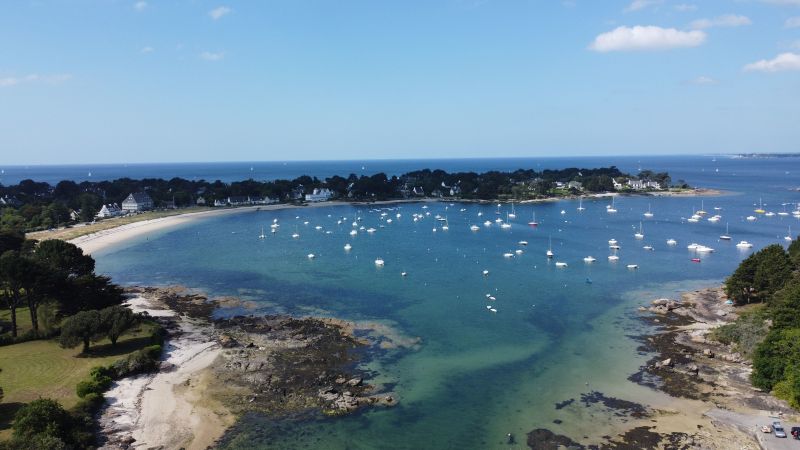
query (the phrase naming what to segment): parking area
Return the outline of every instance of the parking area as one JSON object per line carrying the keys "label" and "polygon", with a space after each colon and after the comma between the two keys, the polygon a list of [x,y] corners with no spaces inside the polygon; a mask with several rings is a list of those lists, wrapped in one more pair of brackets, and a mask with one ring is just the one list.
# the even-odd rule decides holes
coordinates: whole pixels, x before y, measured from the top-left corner
{"label": "parking area", "polygon": [[[730,411],[718,409],[714,409],[705,414],[716,421],[735,426],[741,430],[753,434],[757,439],[762,448],[768,450],[790,450],[788,449],[800,450],[800,441],[793,438],[790,433],[792,427],[800,427],[800,423],[797,423],[776,417],[772,417],[740,414]],[[767,433],[760,431],[764,425],[771,425],[776,421],[780,422],[787,436],[786,438],[780,438],[776,437],[774,432]]]}

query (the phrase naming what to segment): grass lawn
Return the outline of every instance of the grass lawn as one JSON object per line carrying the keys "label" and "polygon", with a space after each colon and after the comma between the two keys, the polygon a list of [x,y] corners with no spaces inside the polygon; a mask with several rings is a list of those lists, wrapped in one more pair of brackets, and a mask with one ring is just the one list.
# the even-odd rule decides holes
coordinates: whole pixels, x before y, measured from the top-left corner
{"label": "grass lawn", "polygon": [[190,207],[171,210],[167,210],[151,211],[131,216],[127,216],[102,220],[95,223],[67,228],[62,228],[51,231],[42,231],[27,233],[26,238],[40,240],[55,239],[70,240],[85,235],[113,228],[131,223],[154,219],[188,213],[212,210],[214,208],[208,207]]}
{"label": "grass lawn", "polygon": [[74,349],[62,349],[55,340],[33,341],[0,347],[0,385],[5,393],[0,408],[0,440],[10,437],[10,425],[14,414],[22,405],[35,399],[47,397],[57,400],[66,408],[71,408],[78,400],[75,390],[78,382],[87,378],[91,368],[100,365],[107,365],[133,352],[150,344],[149,338],[154,325],[150,323],[145,323],[122,336],[113,348],[106,339],[92,344],[89,355],[80,355],[81,346]]}

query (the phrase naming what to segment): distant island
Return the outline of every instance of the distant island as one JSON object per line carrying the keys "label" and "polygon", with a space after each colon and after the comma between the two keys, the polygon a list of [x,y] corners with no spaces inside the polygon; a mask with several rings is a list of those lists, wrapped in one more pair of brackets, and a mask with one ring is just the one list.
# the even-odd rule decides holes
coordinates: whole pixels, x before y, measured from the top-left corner
{"label": "distant island", "polygon": [[154,210],[171,210],[193,207],[222,207],[332,201],[363,202],[429,198],[471,201],[527,201],[616,192],[629,193],[664,192],[690,189],[681,179],[674,185],[669,174],[643,170],[636,175],[624,173],[614,166],[593,169],[573,168],[540,171],[521,169],[511,172],[489,171],[484,173],[466,172],[449,173],[442,170],[427,169],[409,172],[399,176],[388,176],[384,172],[369,176],[351,174],[346,177],[336,175],[322,180],[315,177],[303,176],[290,180],[257,181],[252,179],[229,183],[201,180],[192,181],[180,178],[136,180],[125,178],[110,181],[88,182],[61,181],[55,185],[28,179],[14,185],[0,187],[0,223],[3,227],[29,232]]}
{"label": "distant island", "polygon": [[741,154],[737,154],[732,157],[736,158],[793,158],[800,157],[800,153],[743,153]]}

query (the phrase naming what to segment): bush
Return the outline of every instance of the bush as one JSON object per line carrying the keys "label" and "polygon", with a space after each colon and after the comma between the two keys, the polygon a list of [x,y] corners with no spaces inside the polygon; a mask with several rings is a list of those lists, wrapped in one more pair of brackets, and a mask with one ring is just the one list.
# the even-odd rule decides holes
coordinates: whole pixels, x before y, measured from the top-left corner
{"label": "bush", "polygon": [[731,323],[717,327],[709,335],[709,339],[715,340],[726,345],[733,345],[734,349],[746,357],[750,357],[753,353],[758,345],[763,341],[768,331],[768,323],[765,318],[765,314],[763,310],[756,311],[742,314],[737,320]]}
{"label": "bush", "polygon": [[31,445],[35,442],[44,442],[53,443],[58,449],[60,440],[65,447],[73,443],[71,432],[73,425],[72,417],[59,403],[51,399],[37,399],[19,409],[15,416],[13,426],[13,440],[19,443],[27,443]]}
{"label": "bush", "polygon": [[151,345],[135,352],[120,360],[113,363],[112,367],[119,379],[127,376],[143,373],[152,372],[158,370],[162,349],[161,345]]}
{"label": "bush", "polygon": [[93,379],[79,382],[76,387],[76,392],[79,398],[83,398],[87,395],[93,393],[101,395],[110,387],[113,381],[110,377],[102,376],[97,379]]}

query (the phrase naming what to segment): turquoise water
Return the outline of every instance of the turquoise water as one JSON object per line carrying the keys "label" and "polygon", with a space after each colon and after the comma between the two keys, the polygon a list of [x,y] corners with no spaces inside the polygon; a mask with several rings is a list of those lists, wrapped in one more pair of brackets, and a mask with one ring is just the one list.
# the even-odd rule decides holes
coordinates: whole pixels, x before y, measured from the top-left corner
{"label": "turquoise water", "polygon": [[[629,337],[643,332],[634,308],[655,297],[721,281],[748,253],[733,246],[741,239],[754,243],[754,250],[774,242],[783,244],[789,226],[800,232],[800,221],[791,217],[761,217],[755,222],[744,221],[761,195],[777,213],[780,203],[798,201],[798,193],[788,189],[793,179],[785,175],[786,164],[766,163],[758,173],[750,163],[739,172],[751,171],[746,183],[719,178],[726,189],[739,188],[737,194],[703,198],[663,198],[623,197],[615,199],[616,215],[605,212],[610,199],[584,199],[585,211],[577,211],[578,201],[515,205],[516,218],[509,229],[502,229],[493,221],[510,211],[510,206],[483,205],[452,203],[414,203],[373,208],[344,206],[249,212],[200,220],[98,253],[98,269],[124,284],[182,284],[216,295],[238,295],[255,302],[261,312],[327,315],[354,320],[378,321],[422,342],[417,350],[380,351],[368,367],[381,374],[372,382],[392,388],[401,402],[396,408],[368,411],[346,418],[284,423],[248,418],[225,442],[232,448],[523,448],[525,433],[541,426],[577,438],[607,434],[618,424],[612,417],[591,416],[579,408],[555,409],[554,404],[592,390],[627,399],[646,399],[653,393],[626,380],[648,357],[637,353],[637,343]],[[719,222],[687,223],[682,219],[701,207],[723,216]],[[686,246],[693,241],[716,249],[696,264]],[[608,263],[608,239],[618,239],[620,262]],[[348,235],[357,216],[359,225],[377,232]],[[732,242],[718,241],[728,222]],[[438,214],[448,219],[448,232],[433,218]],[[269,226],[276,218],[280,226],[278,233],[269,234]],[[545,254],[551,238],[555,257],[549,261]],[[645,238],[633,238],[641,220]],[[519,443],[507,445],[506,433],[513,433]],[[502,254],[519,249],[524,253],[507,259]],[[655,215],[651,220],[641,216],[649,207]],[[598,259],[590,265],[582,261],[588,254]],[[535,211],[538,227],[527,226]],[[675,247],[665,244],[670,237],[679,241]],[[386,261],[382,268],[373,263],[379,257]],[[267,239],[256,238],[266,226]],[[557,268],[555,261],[568,263],[567,268]],[[424,217],[415,223],[412,214]]]}

